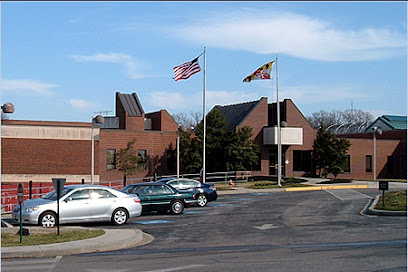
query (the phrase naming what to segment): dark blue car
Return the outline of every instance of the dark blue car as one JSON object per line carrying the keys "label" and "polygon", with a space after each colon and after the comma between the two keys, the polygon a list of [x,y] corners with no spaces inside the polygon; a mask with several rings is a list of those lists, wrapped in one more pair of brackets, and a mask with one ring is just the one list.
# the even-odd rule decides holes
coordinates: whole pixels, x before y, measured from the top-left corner
{"label": "dark blue car", "polygon": [[181,192],[185,192],[190,191],[188,192],[196,191],[197,200],[197,204],[202,207],[207,205],[208,202],[215,201],[217,198],[217,193],[216,188],[214,184],[202,183],[196,180],[184,178],[176,178],[164,178],[155,182],[157,183],[161,183],[169,185]]}

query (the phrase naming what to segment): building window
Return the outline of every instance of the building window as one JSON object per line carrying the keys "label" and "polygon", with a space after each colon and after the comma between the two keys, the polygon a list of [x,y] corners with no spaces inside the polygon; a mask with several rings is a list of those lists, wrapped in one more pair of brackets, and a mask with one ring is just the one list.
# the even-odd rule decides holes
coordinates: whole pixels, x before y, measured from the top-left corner
{"label": "building window", "polygon": [[351,159],[350,155],[347,155],[346,161],[347,159],[346,165],[346,169],[343,171],[346,173],[350,173],[351,165]]}
{"label": "building window", "polygon": [[306,151],[294,150],[293,153],[293,170],[295,171],[299,171],[310,172],[311,170],[311,151]]}
{"label": "building window", "polygon": [[116,169],[116,150],[114,149],[107,149],[106,156],[106,165],[108,170],[112,169]]}
{"label": "building window", "polygon": [[387,170],[388,174],[392,175],[394,171],[394,163],[393,156],[388,156],[387,159]]}
{"label": "building window", "polygon": [[144,165],[144,169],[146,169],[147,155],[147,151],[145,150],[138,150],[138,157],[140,161],[139,162],[139,163]]}
{"label": "building window", "polygon": [[372,156],[370,155],[366,155],[366,171],[367,173],[371,173],[372,171]]}

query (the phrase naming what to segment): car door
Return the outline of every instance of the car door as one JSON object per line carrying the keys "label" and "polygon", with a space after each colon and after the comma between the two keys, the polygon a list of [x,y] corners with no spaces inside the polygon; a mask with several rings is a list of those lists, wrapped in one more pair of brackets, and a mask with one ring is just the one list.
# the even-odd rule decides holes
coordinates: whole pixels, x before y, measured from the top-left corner
{"label": "car door", "polygon": [[71,222],[76,222],[89,221],[91,217],[91,206],[89,193],[89,189],[79,189],[66,196],[65,198],[60,200],[60,221],[68,223]]}
{"label": "car door", "polygon": [[161,185],[157,185],[151,186],[152,192],[151,190],[150,198],[152,209],[157,210],[165,210],[169,209],[171,201],[173,200],[174,196],[174,192],[165,185],[163,184]]}
{"label": "car door", "polygon": [[96,188],[90,190],[91,215],[92,219],[96,221],[101,221],[110,218],[114,209],[116,208],[118,199],[116,196],[107,190],[102,188]]}
{"label": "car door", "polygon": [[137,194],[140,200],[142,206],[142,210],[143,212],[147,212],[151,211],[151,203],[150,199],[151,191],[151,186],[147,185],[144,185],[140,186],[135,186],[134,190],[130,193]]}

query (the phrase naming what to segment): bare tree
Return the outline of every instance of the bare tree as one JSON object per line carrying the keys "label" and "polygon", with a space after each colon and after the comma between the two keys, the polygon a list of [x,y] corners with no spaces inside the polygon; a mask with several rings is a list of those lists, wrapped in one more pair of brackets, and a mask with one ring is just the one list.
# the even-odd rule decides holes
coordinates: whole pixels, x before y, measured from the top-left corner
{"label": "bare tree", "polygon": [[322,110],[312,113],[312,116],[306,117],[312,127],[316,129],[319,129],[322,123],[326,126],[324,127],[336,134],[354,133],[358,133],[370,123],[374,120],[372,114],[366,111],[355,109],[348,109],[343,111],[335,110],[329,112]]}
{"label": "bare tree", "polygon": [[177,113],[172,115],[173,119],[179,124],[177,125],[183,125],[187,127],[188,128],[196,127],[199,122],[201,122],[202,118],[202,114],[197,112],[190,112],[190,114],[182,113]]}

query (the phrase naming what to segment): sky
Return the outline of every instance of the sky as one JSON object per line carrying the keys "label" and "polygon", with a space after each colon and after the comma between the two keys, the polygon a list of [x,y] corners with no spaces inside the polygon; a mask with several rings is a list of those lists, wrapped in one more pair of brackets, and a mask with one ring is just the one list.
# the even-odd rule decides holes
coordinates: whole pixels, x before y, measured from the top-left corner
{"label": "sky", "polygon": [[204,56],[198,58],[202,71],[185,80],[174,81],[173,67],[193,59],[206,50],[206,90],[207,112],[217,105],[226,105],[254,101],[266,96],[269,103],[276,102],[276,66],[272,69],[273,80],[259,80],[243,83],[244,78],[266,63],[278,58],[278,81],[279,99],[291,98],[304,116],[310,116],[313,112],[354,109],[369,111],[375,118],[384,114],[407,115],[407,2],[231,2],[1,2],[1,104],[12,102],[16,108],[10,119],[25,120],[90,122],[92,117],[100,113],[110,116],[115,115],[115,93],[137,93],[146,114],[164,109],[171,114],[184,113],[189,114],[203,111]]}

